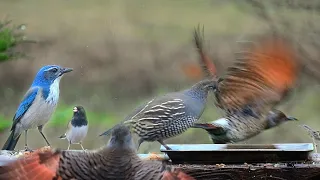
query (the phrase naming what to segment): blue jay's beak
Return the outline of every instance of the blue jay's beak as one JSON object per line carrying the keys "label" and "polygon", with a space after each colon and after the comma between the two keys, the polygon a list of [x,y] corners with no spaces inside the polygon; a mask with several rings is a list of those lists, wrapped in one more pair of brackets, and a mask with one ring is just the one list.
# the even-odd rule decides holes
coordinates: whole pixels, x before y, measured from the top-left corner
{"label": "blue jay's beak", "polygon": [[71,68],[62,68],[60,75],[60,76],[66,73],[73,71],[73,69]]}

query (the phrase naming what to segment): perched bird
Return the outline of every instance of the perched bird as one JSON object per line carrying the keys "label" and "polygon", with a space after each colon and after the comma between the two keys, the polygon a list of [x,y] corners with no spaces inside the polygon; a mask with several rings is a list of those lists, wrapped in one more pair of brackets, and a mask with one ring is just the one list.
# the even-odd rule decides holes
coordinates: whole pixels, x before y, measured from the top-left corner
{"label": "perched bird", "polygon": [[320,141],[320,131],[317,131],[311,128],[310,126],[304,124],[302,125],[301,125],[304,129],[308,131],[309,135],[313,138],[319,141]]}
{"label": "perched bird", "polygon": [[313,145],[315,146],[315,151],[317,154],[317,144],[315,140],[320,141],[320,131],[317,131],[311,128],[310,126],[304,124],[300,126],[309,132],[308,133],[311,137],[313,141]]}
{"label": "perched bird", "polygon": [[296,121],[297,119],[293,117],[288,117],[282,112],[278,110],[273,110],[268,113],[265,119],[258,120],[254,118],[248,118],[244,123],[237,121],[233,119],[223,118],[216,120],[210,123],[196,123],[191,127],[196,128],[201,128],[207,131],[212,141],[217,144],[234,143],[246,140],[259,134],[265,130],[276,127],[285,122],[290,121]]}
{"label": "perched bird", "polygon": [[64,139],[66,138],[67,139],[69,144],[68,147],[68,151],[69,149],[71,144],[80,144],[81,148],[84,150],[83,146],[82,145],[82,140],[86,137],[88,129],[88,123],[85,110],[82,106],[75,106],[73,109],[73,116],[71,121],[69,121],[67,128],[67,130],[65,134],[59,137],[59,138]]}
{"label": "perched bird", "polygon": [[[200,118],[205,108],[207,99],[208,91],[215,88],[215,82],[210,79],[206,79],[197,83],[190,88],[182,91],[169,93],[165,95],[155,98],[139,107],[125,119],[122,123],[130,126],[139,137],[138,146],[138,150],[143,141],[157,141],[167,149],[171,149],[162,140],[178,135],[182,133],[192,126],[194,122]],[[101,134],[100,136],[107,135],[111,132],[112,128],[111,129]]]}
{"label": "perched bird", "polygon": [[193,127],[206,129],[217,143],[223,143],[243,140],[258,134],[265,129],[271,128],[276,126],[287,120],[295,120],[295,118],[288,118],[280,111],[274,109],[274,107],[284,100],[288,93],[295,83],[299,69],[299,65],[295,58],[293,51],[287,42],[279,36],[269,36],[257,42],[257,44],[240,53],[241,57],[236,60],[235,64],[227,69],[227,74],[223,77],[217,77],[213,63],[207,58],[203,49],[202,40],[198,27],[195,31],[194,38],[196,46],[200,55],[200,60],[204,71],[213,79],[217,80],[217,86],[214,92],[216,99],[216,106],[224,112],[223,118],[206,125],[196,124]]}
{"label": "perched bird", "polygon": [[25,95],[18,108],[13,118],[13,122],[11,130],[11,133],[3,147],[2,150],[14,150],[15,147],[23,131],[25,132],[25,149],[29,150],[27,143],[27,133],[29,129],[32,129],[37,127],[40,133],[46,142],[49,147],[50,145],[42,131],[44,125],[48,122],[56,107],[58,102],[59,96],[59,84],[62,77],[65,74],[73,70],[70,68],[65,68],[55,65],[48,65],[41,68],[36,75],[33,82],[31,86]]}
{"label": "perched bird", "polygon": [[102,179],[145,180],[194,180],[194,179],[181,171],[158,161],[143,160],[137,155],[130,131],[126,126],[117,126],[113,131],[108,144],[99,150],[89,152],[85,151],[76,152],[74,151],[53,151],[51,150],[44,152],[35,153],[28,157],[24,158],[23,157],[13,162],[0,167],[0,180],[7,180],[24,179],[28,180],[35,179],[39,180],[58,179],[79,179],[77,180],[85,179],[104,180]]}

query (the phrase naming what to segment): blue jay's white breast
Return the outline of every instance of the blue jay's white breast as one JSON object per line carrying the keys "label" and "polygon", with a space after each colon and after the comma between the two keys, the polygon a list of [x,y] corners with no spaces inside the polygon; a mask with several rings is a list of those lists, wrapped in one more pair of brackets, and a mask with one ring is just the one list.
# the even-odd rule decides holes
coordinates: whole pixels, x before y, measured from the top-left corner
{"label": "blue jay's white breast", "polygon": [[54,81],[50,87],[50,91],[48,96],[46,100],[43,97],[42,92],[39,92],[36,97],[33,103],[21,119],[21,130],[31,129],[46,124],[50,119],[52,115],[56,108],[58,102],[59,96],[59,82],[61,78],[61,76]]}
{"label": "blue jay's white breast", "polygon": [[70,126],[72,127],[66,132],[66,137],[71,144],[75,144],[79,143],[86,137],[88,129],[88,126],[74,127]]}
{"label": "blue jay's white breast", "polygon": [[60,90],[59,89],[60,79],[61,81],[62,76],[58,77],[51,85],[50,88],[50,92],[46,100],[47,103],[56,105],[58,103],[59,95]]}

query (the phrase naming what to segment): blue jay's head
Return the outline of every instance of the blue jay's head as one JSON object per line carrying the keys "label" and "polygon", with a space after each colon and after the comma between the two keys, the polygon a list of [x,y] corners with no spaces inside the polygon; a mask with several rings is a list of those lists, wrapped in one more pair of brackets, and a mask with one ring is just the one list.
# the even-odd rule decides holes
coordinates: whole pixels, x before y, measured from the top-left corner
{"label": "blue jay's head", "polygon": [[48,65],[43,67],[38,71],[38,72],[36,76],[32,85],[35,86],[49,86],[55,82],[56,80],[59,81],[64,74],[72,71],[74,69],[61,67],[57,65]]}

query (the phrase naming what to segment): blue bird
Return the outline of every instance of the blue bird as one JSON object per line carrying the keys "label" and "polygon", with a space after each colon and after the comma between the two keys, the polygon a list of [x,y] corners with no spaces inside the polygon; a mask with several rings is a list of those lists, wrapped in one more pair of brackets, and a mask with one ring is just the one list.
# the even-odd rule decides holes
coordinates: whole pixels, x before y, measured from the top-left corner
{"label": "blue bird", "polygon": [[56,108],[59,98],[59,84],[61,79],[64,74],[72,71],[73,69],[69,68],[65,68],[55,65],[48,65],[41,68],[38,72],[31,86],[25,95],[18,108],[13,118],[13,122],[11,130],[11,133],[3,147],[2,150],[14,150],[15,147],[23,131],[25,132],[25,150],[30,151],[27,144],[27,132],[29,129],[33,129],[37,127],[40,133],[46,142],[49,147],[50,144],[44,135],[42,131],[44,125],[50,120],[51,116]]}

